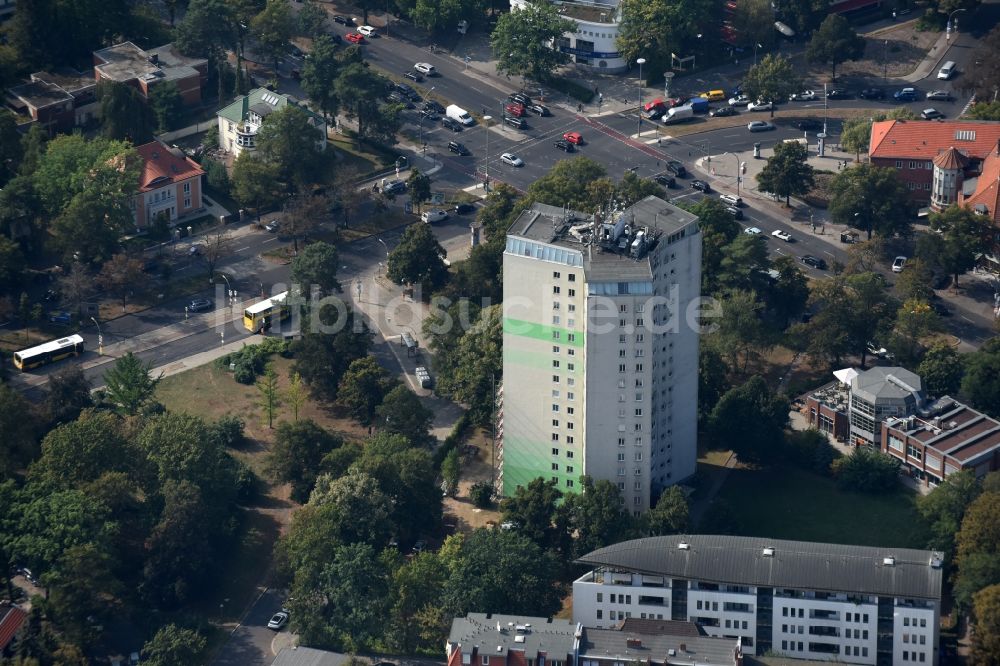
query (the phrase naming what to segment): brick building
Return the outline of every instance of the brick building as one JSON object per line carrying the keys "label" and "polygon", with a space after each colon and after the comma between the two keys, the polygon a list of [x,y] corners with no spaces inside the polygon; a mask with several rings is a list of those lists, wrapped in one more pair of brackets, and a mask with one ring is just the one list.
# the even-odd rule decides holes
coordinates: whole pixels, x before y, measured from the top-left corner
{"label": "brick building", "polygon": [[130,42],[125,42],[94,52],[94,73],[97,80],[113,81],[135,87],[147,100],[156,85],[167,82],[175,83],[185,104],[189,106],[199,105],[202,100],[202,91],[207,78],[208,61],[203,58],[190,58],[179,53],[171,43],[153,49],[145,50]]}
{"label": "brick building", "polygon": [[91,72],[81,72],[68,68],[63,68],[50,72],[40,72],[32,74],[28,82],[8,89],[5,96],[5,105],[17,114],[27,117],[53,132],[68,131],[74,127],[84,125],[97,116],[99,112],[96,96],[96,82]]}

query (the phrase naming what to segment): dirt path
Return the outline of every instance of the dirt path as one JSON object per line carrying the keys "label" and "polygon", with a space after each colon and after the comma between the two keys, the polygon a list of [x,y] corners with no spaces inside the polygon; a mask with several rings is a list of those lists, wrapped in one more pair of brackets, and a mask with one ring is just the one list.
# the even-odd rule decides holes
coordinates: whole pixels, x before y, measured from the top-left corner
{"label": "dirt path", "polygon": [[492,456],[492,441],[488,433],[478,429],[463,447],[461,474],[457,496],[444,498],[445,523],[454,524],[457,532],[468,533],[477,528],[496,524],[500,515],[497,509],[480,509],[474,506],[469,498],[470,489],[475,483],[493,481]]}

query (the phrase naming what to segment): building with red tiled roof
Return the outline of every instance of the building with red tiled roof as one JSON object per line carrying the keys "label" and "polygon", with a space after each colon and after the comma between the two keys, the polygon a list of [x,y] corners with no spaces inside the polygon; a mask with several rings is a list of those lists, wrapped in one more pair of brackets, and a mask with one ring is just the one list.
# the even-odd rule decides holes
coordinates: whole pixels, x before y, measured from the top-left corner
{"label": "building with red tiled roof", "polygon": [[146,228],[157,215],[164,214],[171,223],[188,216],[203,211],[201,180],[204,172],[198,164],[176,149],[170,148],[161,142],[154,141],[135,148],[142,160],[142,166],[138,191],[132,202],[136,227],[140,229]]}
{"label": "building with red tiled roof", "polygon": [[970,183],[971,194],[961,193],[959,199],[960,205],[966,206],[983,215],[987,215],[994,225],[1000,225],[1000,144],[998,144],[982,163],[981,171],[975,183]]}
{"label": "building with red tiled roof", "polygon": [[[934,208],[940,209],[958,201],[965,182],[979,174],[984,160],[995,149],[1000,138],[1000,123],[981,121],[956,121],[888,120],[873,123],[870,137],[869,158],[874,166],[895,168],[901,181],[907,186],[915,203],[925,205],[935,200]],[[934,159],[954,149],[950,164],[965,161],[952,183],[941,183],[941,190],[932,193],[935,175]],[[950,201],[944,202],[945,197],[950,197]]]}
{"label": "building with red tiled roof", "polygon": [[13,644],[25,622],[27,615],[25,611],[15,606],[11,606],[6,608],[0,607],[0,656],[6,655]]}
{"label": "building with red tiled roof", "polygon": [[966,469],[974,470],[977,478],[1000,468],[1000,422],[946,396],[928,405],[916,415],[888,419],[883,423],[880,448],[885,453],[902,461],[904,471],[928,485],[937,485],[948,476]]}

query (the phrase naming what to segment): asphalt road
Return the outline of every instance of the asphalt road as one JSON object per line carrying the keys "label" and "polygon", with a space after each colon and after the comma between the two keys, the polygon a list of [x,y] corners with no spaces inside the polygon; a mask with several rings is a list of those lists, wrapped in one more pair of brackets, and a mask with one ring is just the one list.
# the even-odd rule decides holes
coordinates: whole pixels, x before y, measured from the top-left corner
{"label": "asphalt road", "polygon": [[213,662],[213,666],[264,666],[271,663],[274,658],[272,644],[278,632],[267,628],[267,623],[273,614],[281,609],[286,597],[282,591],[268,589],[256,599],[239,625],[234,629],[224,647]]}

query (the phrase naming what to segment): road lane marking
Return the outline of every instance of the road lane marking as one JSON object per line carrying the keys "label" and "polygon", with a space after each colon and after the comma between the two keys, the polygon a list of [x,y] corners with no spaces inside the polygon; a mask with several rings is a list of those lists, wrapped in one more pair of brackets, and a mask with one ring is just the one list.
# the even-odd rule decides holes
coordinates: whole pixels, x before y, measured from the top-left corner
{"label": "road lane marking", "polygon": [[245,247],[237,249],[236,252],[242,252],[250,249],[250,246],[247,246]]}
{"label": "road lane marking", "polygon": [[274,242],[278,240],[277,238],[273,238],[263,241],[263,243],[267,243]]}
{"label": "road lane marking", "polygon": [[968,317],[964,315],[961,315],[961,317],[970,323],[975,324],[975,322],[971,319]]}

